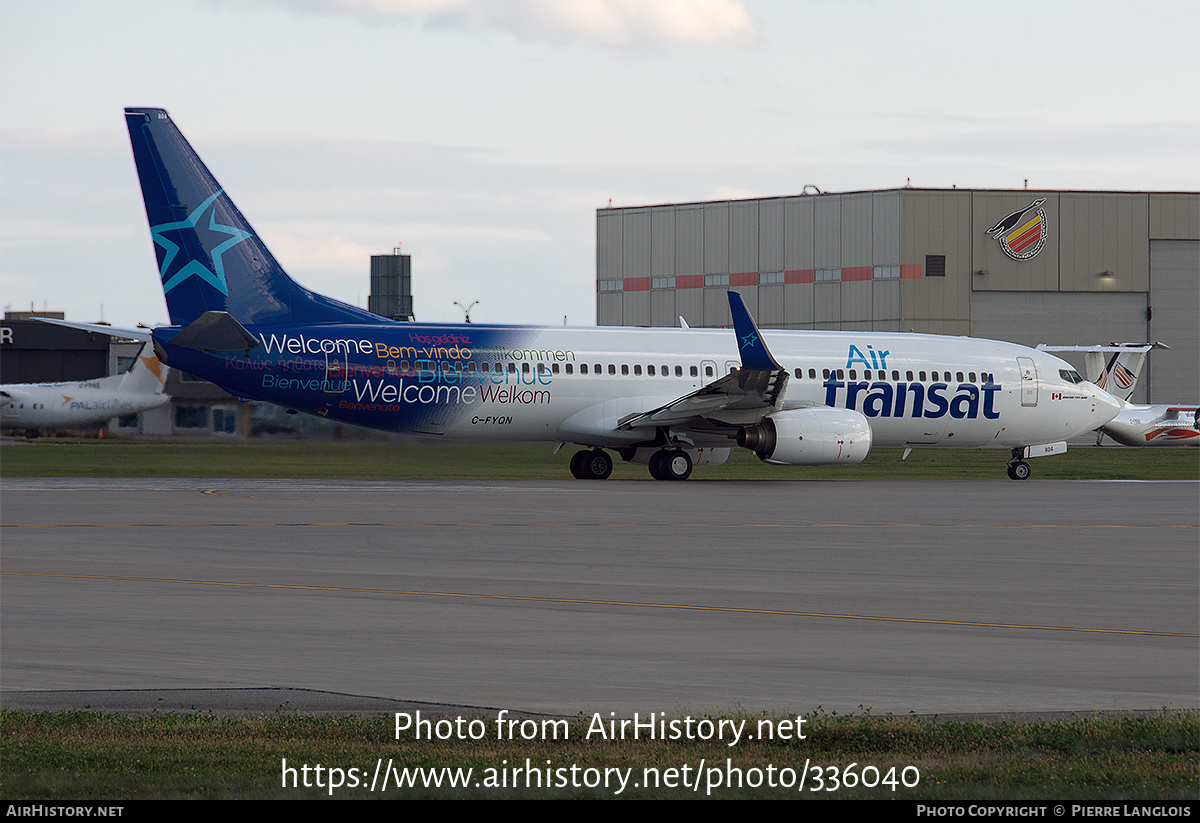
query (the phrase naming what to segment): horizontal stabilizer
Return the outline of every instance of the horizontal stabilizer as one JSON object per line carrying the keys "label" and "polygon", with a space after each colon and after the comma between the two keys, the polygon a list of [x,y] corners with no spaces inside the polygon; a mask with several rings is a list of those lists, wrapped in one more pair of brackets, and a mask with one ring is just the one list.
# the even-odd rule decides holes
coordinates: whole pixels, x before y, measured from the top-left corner
{"label": "horizontal stabilizer", "polygon": [[1113,343],[1108,345],[1076,346],[1050,346],[1039,343],[1038,350],[1050,352],[1077,352],[1085,354],[1085,372],[1088,380],[1122,401],[1128,401],[1134,390],[1148,352],[1156,348],[1169,349],[1164,343]]}
{"label": "horizontal stabilizer", "polygon": [[127,338],[144,342],[149,342],[152,336],[150,329],[124,329],[101,324],[88,324],[51,318],[35,317],[34,320],[63,327],[98,333],[112,337]]}

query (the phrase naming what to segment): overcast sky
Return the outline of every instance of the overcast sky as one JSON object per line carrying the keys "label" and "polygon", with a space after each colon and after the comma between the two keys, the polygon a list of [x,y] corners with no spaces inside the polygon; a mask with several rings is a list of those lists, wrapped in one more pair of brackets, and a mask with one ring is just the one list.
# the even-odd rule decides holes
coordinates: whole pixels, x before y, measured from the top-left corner
{"label": "overcast sky", "polygon": [[453,301],[479,301],[471,319],[481,322],[591,325],[595,318],[595,214],[596,208],[799,193],[807,183],[829,191],[920,187],[1090,189],[1094,190],[1200,190],[1200,4],[1193,2],[849,0],[43,0],[0,5],[0,306],[60,310],[75,320],[159,324],[167,319],[122,113],[124,106],[165,107],[286,270],[307,287],[365,307],[371,256],[401,246],[413,259],[415,309],[421,321],[461,321]]}

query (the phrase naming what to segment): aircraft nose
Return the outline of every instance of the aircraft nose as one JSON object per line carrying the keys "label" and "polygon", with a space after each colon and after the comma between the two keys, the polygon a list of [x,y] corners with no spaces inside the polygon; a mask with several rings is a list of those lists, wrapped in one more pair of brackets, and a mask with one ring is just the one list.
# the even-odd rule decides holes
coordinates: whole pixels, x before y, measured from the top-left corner
{"label": "aircraft nose", "polygon": [[1109,393],[1093,385],[1093,412],[1095,420],[1095,427],[1099,427],[1111,421],[1121,411],[1121,403]]}

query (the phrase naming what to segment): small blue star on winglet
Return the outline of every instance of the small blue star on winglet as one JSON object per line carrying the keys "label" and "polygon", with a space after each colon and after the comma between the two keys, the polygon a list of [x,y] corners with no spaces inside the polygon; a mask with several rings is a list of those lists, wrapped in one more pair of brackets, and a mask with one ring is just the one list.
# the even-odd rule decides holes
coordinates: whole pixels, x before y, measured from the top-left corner
{"label": "small blue star on winglet", "polygon": [[[233,227],[217,224],[215,214],[210,214],[206,228],[201,222],[202,216],[215,202],[223,190],[219,190],[201,204],[184,220],[171,223],[163,223],[151,228],[153,241],[165,250],[160,270],[164,292],[168,292],[192,276],[197,277],[211,285],[223,294],[228,295],[228,288],[223,266],[222,253],[251,237],[250,233]],[[212,249],[211,258],[215,269],[209,268],[198,261],[192,259],[172,273],[169,268],[180,250],[180,245],[164,237],[166,232],[193,230],[198,232],[204,228],[230,237]]]}
{"label": "small blue star on winglet", "polygon": [[758,335],[751,333],[743,337],[740,348],[752,348],[756,346],[759,340]]}

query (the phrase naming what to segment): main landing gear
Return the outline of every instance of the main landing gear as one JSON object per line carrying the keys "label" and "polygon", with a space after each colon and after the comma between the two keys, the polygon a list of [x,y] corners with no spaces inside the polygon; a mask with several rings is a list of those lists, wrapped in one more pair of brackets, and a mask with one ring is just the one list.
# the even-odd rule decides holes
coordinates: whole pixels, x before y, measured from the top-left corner
{"label": "main landing gear", "polygon": [[[656,480],[686,480],[690,475],[694,465],[689,454],[685,450],[663,448],[653,453],[649,461],[649,471]],[[613,466],[613,459],[607,452],[599,448],[580,450],[573,455],[570,462],[571,473],[576,479],[587,480],[603,480],[610,476]],[[628,454],[622,452],[622,457],[629,460],[633,453],[632,449]]]}
{"label": "main landing gear", "polygon": [[570,469],[573,476],[577,479],[603,480],[608,478],[612,472],[613,464],[612,458],[602,449],[587,449],[576,452],[572,457],[570,463]]}
{"label": "main landing gear", "polygon": [[1022,460],[1023,453],[1023,449],[1013,449],[1012,454],[1012,459],[1007,465],[1007,473],[1009,478],[1015,480],[1024,480],[1029,478],[1031,471],[1029,464]]}
{"label": "main landing gear", "polygon": [[691,458],[685,451],[678,449],[662,449],[652,455],[649,462],[649,471],[656,480],[685,480],[690,476],[693,466]]}

